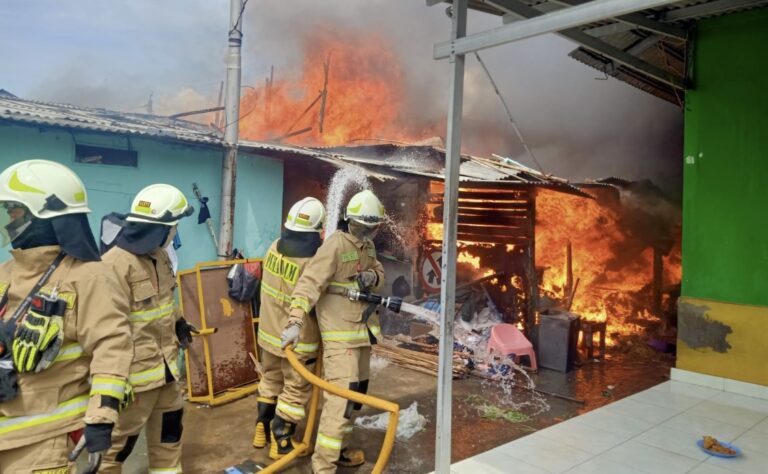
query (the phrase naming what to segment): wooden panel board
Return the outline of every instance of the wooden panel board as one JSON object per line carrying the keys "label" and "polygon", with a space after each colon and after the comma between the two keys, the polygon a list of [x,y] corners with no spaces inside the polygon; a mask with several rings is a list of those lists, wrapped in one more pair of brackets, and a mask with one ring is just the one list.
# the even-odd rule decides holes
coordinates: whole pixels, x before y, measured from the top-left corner
{"label": "wooden panel board", "polygon": [[493,236],[495,235],[482,234],[458,233],[458,241],[469,242],[487,243],[506,244],[520,244],[527,245],[530,239],[525,237]]}
{"label": "wooden panel board", "polygon": [[462,225],[461,222],[458,226],[458,233],[467,233],[479,235],[509,236],[512,237],[528,237],[532,234],[530,227],[529,229],[510,227],[473,226],[469,225]]}
{"label": "wooden panel board", "polygon": [[465,224],[492,225],[501,226],[509,226],[529,229],[531,226],[531,220],[524,215],[512,215],[512,216],[499,213],[495,213],[494,215],[476,216],[466,215],[460,214],[458,217],[458,224]]}
{"label": "wooden panel board", "polygon": [[[202,338],[195,337],[187,350],[187,362],[188,376],[191,388],[191,396],[207,396],[209,392],[208,387]],[[184,317],[189,323],[198,328],[202,328],[202,323],[200,315],[196,279],[196,274],[192,272],[180,274],[180,296]]]}

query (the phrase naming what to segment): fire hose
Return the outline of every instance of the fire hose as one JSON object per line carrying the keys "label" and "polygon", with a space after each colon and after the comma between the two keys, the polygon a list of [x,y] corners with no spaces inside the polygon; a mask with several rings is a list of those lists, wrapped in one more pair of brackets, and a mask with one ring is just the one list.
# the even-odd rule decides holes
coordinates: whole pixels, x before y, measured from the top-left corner
{"label": "fire hose", "polygon": [[[314,374],[308,371],[295,354],[291,345],[285,348],[286,357],[293,369],[303,378],[313,385],[313,389],[309,407],[310,407],[303,439],[292,451],[259,472],[269,474],[278,472],[300,455],[309,449],[318,410],[319,396],[319,391],[323,390],[335,395],[353,402],[370,406],[389,413],[389,420],[380,452],[372,471],[373,474],[381,474],[386,466],[394,445],[399,415],[399,406],[395,403],[375,397],[350,390],[330,383],[320,377],[321,371],[321,358],[319,358]],[[364,302],[374,306],[382,306],[399,313],[402,299],[395,297],[386,297],[379,295],[348,288],[331,287],[328,293],[344,296],[353,301]]]}

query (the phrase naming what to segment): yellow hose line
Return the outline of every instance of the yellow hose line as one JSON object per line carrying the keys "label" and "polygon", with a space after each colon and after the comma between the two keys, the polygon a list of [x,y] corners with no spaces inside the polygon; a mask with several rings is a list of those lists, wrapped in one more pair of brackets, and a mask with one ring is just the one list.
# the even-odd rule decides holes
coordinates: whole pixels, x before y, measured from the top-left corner
{"label": "yellow hose line", "polygon": [[[399,413],[399,406],[395,403],[340,387],[324,380],[317,375],[311,373],[298,359],[294,353],[291,346],[285,349],[286,357],[293,368],[305,379],[314,386],[310,411],[311,420],[308,420],[308,424],[313,423],[317,408],[317,392],[321,389],[335,395],[354,402],[370,406],[390,413],[389,421],[380,453],[372,472],[374,474],[381,474],[388,461],[394,445]],[[311,436],[311,430],[306,430],[302,445],[308,444]],[[300,450],[296,449],[290,454],[269,466],[268,470],[296,452]],[[261,473],[277,472],[265,470]],[[281,463],[279,468],[286,464]]]}

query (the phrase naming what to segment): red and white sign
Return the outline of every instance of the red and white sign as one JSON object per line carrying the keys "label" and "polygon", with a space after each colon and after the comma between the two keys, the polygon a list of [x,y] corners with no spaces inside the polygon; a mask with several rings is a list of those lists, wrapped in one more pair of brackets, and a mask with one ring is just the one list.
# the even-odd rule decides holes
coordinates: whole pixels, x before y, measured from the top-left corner
{"label": "red and white sign", "polygon": [[440,291],[441,277],[441,267],[442,255],[441,251],[432,250],[424,253],[421,260],[419,275],[423,288],[423,290],[429,293],[437,293]]}

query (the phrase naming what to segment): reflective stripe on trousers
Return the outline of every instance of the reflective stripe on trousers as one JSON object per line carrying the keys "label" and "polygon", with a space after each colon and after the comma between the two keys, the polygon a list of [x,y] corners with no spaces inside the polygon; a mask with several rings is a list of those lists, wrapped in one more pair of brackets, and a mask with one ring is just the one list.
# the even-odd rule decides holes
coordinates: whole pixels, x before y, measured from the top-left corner
{"label": "reflective stripe on trousers", "polygon": [[321,337],[323,341],[343,341],[348,342],[365,341],[369,341],[368,333],[369,329],[374,336],[378,337],[381,332],[380,326],[375,325],[367,327],[352,331],[321,331]]}

